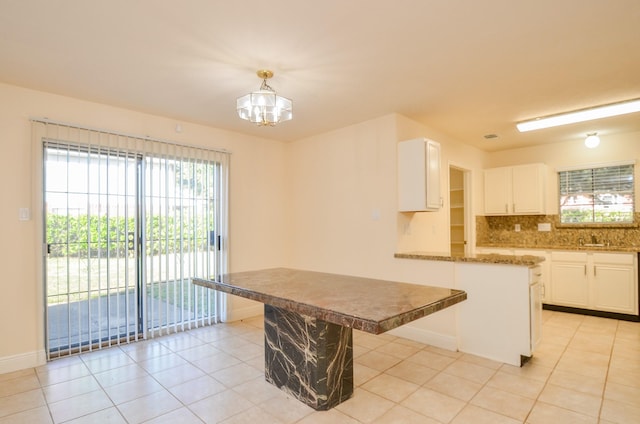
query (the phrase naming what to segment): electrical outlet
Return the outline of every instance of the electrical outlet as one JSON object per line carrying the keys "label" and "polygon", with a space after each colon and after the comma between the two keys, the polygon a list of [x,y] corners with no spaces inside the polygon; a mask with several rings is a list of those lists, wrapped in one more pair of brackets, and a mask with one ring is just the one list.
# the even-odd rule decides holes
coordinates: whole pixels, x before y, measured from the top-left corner
{"label": "electrical outlet", "polygon": [[549,223],[538,223],[538,231],[545,232],[550,232],[551,230],[551,224]]}
{"label": "electrical outlet", "polygon": [[514,231],[516,232],[520,232],[521,230],[521,225],[519,224],[515,224],[515,226]]}

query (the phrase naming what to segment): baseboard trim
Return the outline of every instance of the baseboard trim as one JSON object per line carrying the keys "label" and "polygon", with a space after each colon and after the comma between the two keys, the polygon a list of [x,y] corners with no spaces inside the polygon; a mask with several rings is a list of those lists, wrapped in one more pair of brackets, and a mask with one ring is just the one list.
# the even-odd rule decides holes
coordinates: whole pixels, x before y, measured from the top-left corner
{"label": "baseboard trim", "polygon": [[543,304],[543,309],[552,311],[572,313],[606,318],[615,319],[634,322],[640,322],[640,315],[634,315],[611,312],[605,311],[601,311],[586,309],[555,305],[547,304]]}
{"label": "baseboard trim", "polygon": [[255,317],[263,315],[264,309],[264,304],[257,304],[255,305],[248,306],[241,308],[233,308],[233,310],[227,310],[227,314],[226,318],[223,322],[233,322]]}
{"label": "baseboard trim", "polygon": [[454,336],[447,335],[409,326],[403,326],[392,330],[387,333],[396,336],[405,338],[411,340],[447,350],[454,351],[458,350],[457,338]]}
{"label": "baseboard trim", "polygon": [[4,357],[0,357],[0,374],[3,374],[21,370],[23,369],[32,368],[44,365],[46,362],[46,353],[44,349],[36,351]]}

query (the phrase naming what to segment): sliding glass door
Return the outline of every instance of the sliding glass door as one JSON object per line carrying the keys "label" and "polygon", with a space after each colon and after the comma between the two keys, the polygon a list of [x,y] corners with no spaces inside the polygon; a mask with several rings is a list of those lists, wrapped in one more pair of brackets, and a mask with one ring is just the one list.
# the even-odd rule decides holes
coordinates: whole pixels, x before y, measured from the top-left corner
{"label": "sliding glass door", "polygon": [[53,353],[79,350],[83,346],[93,345],[125,338],[137,338],[142,332],[140,293],[139,226],[139,196],[141,156],[133,154],[123,154],[50,142],[44,147],[45,169],[45,218],[47,251],[46,266],[46,284],[49,351]]}
{"label": "sliding glass door", "polygon": [[196,275],[212,277],[219,275],[221,240],[218,215],[220,206],[217,191],[220,186],[220,165],[205,161],[177,159],[168,157],[148,157],[144,163],[144,229],[142,250],[144,254],[143,270],[146,313],[145,318],[146,328],[157,333],[173,327],[181,329],[193,322],[210,322],[216,314],[215,298],[212,292],[192,284],[189,278]]}
{"label": "sliding glass door", "polygon": [[[225,247],[226,173],[228,154],[140,140],[115,147],[106,143],[71,143],[61,137],[43,137],[44,221],[46,253],[44,260],[47,332],[47,349],[50,358],[214,323],[219,320],[220,299],[216,292],[191,284],[192,276],[215,278],[224,271],[226,264]],[[86,134],[83,140],[92,140],[92,134]],[[102,140],[105,134],[98,134],[96,140]],[[107,138],[122,138],[107,134]]]}

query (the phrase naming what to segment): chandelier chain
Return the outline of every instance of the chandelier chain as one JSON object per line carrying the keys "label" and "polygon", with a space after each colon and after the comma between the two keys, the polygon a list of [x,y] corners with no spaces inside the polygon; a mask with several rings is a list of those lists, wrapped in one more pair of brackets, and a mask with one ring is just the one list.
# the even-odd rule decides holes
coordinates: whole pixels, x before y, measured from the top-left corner
{"label": "chandelier chain", "polygon": [[268,85],[267,80],[268,79],[264,78],[260,88],[260,90],[264,90],[275,91]]}

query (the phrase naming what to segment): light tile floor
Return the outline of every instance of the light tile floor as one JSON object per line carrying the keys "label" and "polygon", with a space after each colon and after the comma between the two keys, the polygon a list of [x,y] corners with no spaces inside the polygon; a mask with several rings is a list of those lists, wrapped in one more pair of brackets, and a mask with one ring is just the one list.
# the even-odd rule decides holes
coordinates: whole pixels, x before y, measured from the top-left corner
{"label": "light tile floor", "polygon": [[356,386],[354,397],[328,412],[316,412],[264,381],[262,318],[231,324],[222,324],[57,360],[41,367],[0,375],[0,423],[223,423],[230,424],[297,423],[304,424],[325,423],[482,424],[521,423],[538,424],[561,423],[640,423],[640,324],[600,318],[544,311],[543,343],[531,362],[520,368],[465,354],[448,351],[387,335],[375,336],[356,331],[354,335],[355,378]]}

